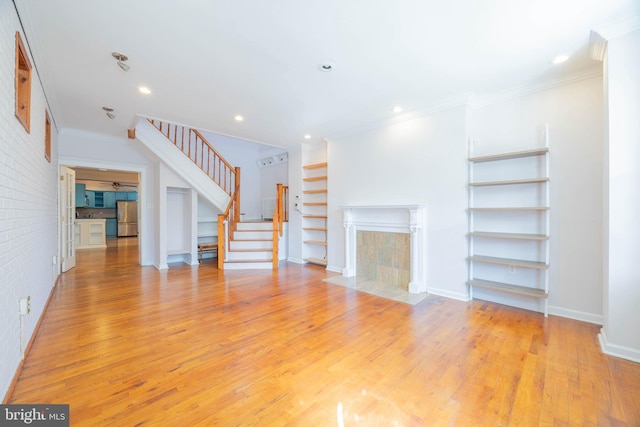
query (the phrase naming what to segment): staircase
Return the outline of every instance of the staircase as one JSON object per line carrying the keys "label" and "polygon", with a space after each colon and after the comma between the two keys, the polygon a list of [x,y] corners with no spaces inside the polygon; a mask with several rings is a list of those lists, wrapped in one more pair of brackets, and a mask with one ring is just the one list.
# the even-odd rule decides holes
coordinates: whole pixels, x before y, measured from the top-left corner
{"label": "staircase", "polygon": [[136,138],[140,141],[183,178],[198,192],[222,212],[218,217],[218,269],[277,269],[279,264],[279,240],[283,237],[284,223],[288,220],[287,203],[288,187],[278,184],[276,208],[272,222],[240,222],[240,168],[233,168],[208,142],[197,130],[170,123],[153,120],[141,120],[136,126]]}
{"label": "staircase", "polygon": [[226,254],[227,256],[224,262],[224,269],[269,269],[273,268],[273,239],[272,222],[240,222],[236,224],[236,229],[230,237]]}

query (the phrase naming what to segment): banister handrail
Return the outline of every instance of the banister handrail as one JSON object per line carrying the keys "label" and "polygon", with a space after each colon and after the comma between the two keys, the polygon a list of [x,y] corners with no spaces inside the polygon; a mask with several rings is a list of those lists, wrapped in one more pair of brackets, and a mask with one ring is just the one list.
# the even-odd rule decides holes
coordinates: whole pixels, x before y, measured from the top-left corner
{"label": "banister handrail", "polygon": [[229,195],[230,199],[223,214],[218,214],[218,269],[224,269],[224,262],[229,239],[240,219],[240,167],[234,168],[204,137],[199,131],[176,124],[153,119],[147,119],[154,127],[197,166],[224,191]]}
{"label": "banister handrail", "polygon": [[152,125],[181,151],[208,176],[230,196],[234,193],[236,185],[234,184],[239,180],[235,173],[234,167],[216,150],[211,145],[199,131],[176,124],[153,119],[147,119]]}

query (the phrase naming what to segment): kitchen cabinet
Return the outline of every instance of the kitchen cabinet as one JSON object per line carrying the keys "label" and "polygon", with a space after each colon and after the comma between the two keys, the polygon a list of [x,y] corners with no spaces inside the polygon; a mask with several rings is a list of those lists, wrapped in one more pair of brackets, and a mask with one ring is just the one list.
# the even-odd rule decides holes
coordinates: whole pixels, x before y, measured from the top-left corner
{"label": "kitchen cabinet", "polygon": [[104,192],[100,191],[95,191],[94,194],[94,206],[92,207],[99,208],[104,208]]}
{"label": "kitchen cabinet", "polygon": [[80,249],[101,248],[106,248],[105,219],[76,219],[75,226],[75,246],[76,250]]}
{"label": "kitchen cabinet", "polygon": [[85,207],[89,207],[94,208],[95,206],[95,192],[90,190],[86,190],[85,193]]}
{"label": "kitchen cabinet", "polygon": [[104,192],[104,208],[115,208],[116,206],[116,193],[111,191],[107,192]]}
{"label": "kitchen cabinet", "polygon": [[75,206],[78,207],[85,207],[85,198],[86,184],[75,184],[75,192],[76,190],[75,201],[76,199]]}
{"label": "kitchen cabinet", "polygon": [[107,238],[113,237],[117,237],[117,219],[115,218],[108,218],[110,219],[106,219],[106,228],[105,232]]}

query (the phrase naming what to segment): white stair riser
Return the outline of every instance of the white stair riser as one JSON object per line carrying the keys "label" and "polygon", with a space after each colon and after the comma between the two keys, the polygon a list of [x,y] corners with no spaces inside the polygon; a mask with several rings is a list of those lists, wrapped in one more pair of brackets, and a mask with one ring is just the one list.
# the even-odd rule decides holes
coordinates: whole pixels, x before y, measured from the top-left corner
{"label": "white stair riser", "polygon": [[246,241],[238,240],[234,240],[230,242],[230,250],[241,250],[245,249],[260,250],[271,250],[273,243],[270,241],[252,241],[250,240]]}
{"label": "white stair riser", "polygon": [[258,231],[235,231],[234,234],[233,240],[271,240],[274,233],[265,231],[266,232]]}
{"label": "white stair riser", "polygon": [[238,222],[240,223],[236,223],[236,230],[252,230],[250,231],[257,230],[272,231],[273,227],[272,223],[266,222],[256,223],[244,222]]}
{"label": "white stair riser", "polygon": [[224,263],[224,270],[234,270],[257,269],[272,269],[272,264],[269,260],[269,262],[264,262],[242,263]]}
{"label": "white stair riser", "polygon": [[227,260],[258,260],[262,261],[263,260],[267,261],[272,259],[272,252],[238,252],[228,251],[227,254]]}

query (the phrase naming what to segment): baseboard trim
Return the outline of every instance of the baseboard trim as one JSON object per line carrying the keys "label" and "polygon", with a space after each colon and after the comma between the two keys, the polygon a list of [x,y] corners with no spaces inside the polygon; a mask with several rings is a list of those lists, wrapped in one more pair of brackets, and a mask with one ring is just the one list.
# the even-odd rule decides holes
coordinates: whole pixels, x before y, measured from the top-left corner
{"label": "baseboard trim", "polygon": [[599,325],[603,325],[603,319],[602,315],[596,315],[596,314],[579,311],[556,306],[549,306],[548,308],[549,314],[557,316]]}
{"label": "baseboard trim", "polygon": [[327,265],[326,270],[329,271],[342,274],[343,270],[343,268],[334,266],[328,266]]}
{"label": "baseboard trim", "polygon": [[431,287],[427,287],[427,293],[440,296],[449,298],[461,301],[466,302],[470,301],[469,296],[467,293],[452,292],[448,290]]}
{"label": "baseboard trim", "polygon": [[601,331],[598,335],[599,342],[603,353],[612,356],[628,360],[636,363],[640,363],[640,350],[614,344],[609,343],[605,332],[602,328]]}
{"label": "baseboard trim", "polygon": [[288,260],[286,261],[298,264],[303,264],[307,263],[303,260],[298,258],[292,258],[290,257],[286,259]]}
{"label": "baseboard trim", "polygon": [[2,401],[3,404],[8,404],[10,397],[13,393],[15,386],[24,366],[24,363],[32,347],[34,341],[38,333],[45,314],[46,313],[54,292],[62,275],[59,273],[50,291],[49,295],[32,334],[28,343],[25,349],[24,355],[17,368],[13,378]]}

